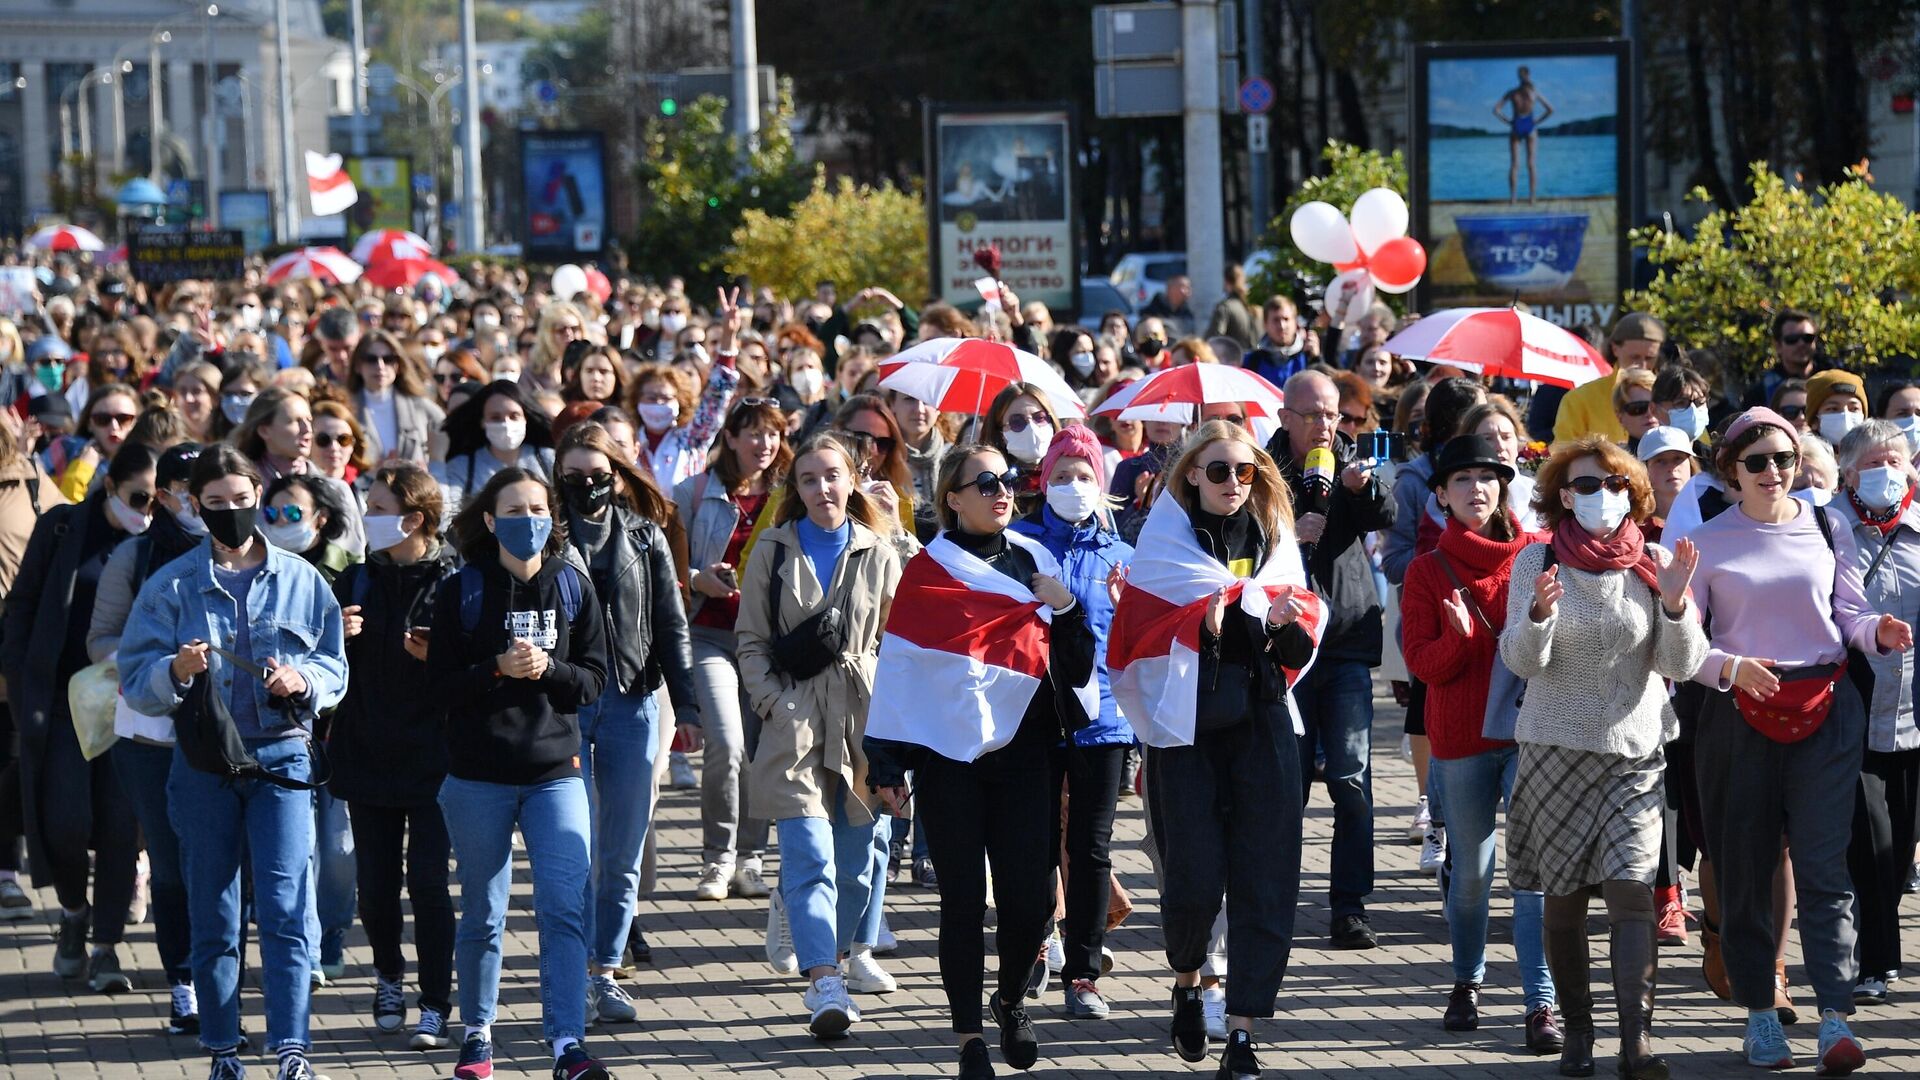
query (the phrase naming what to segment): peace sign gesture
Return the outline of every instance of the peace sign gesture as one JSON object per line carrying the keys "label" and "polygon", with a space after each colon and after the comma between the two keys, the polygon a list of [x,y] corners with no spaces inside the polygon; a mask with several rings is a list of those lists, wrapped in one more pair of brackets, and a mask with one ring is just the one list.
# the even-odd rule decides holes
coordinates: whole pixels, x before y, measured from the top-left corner
{"label": "peace sign gesture", "polygon": [[714,344],[716,353],[734,351],[738,320],[741,309],[739,305],[740,288],[736,285],[730,292],[724,288],[717,288],[716,322],[717,328]]}

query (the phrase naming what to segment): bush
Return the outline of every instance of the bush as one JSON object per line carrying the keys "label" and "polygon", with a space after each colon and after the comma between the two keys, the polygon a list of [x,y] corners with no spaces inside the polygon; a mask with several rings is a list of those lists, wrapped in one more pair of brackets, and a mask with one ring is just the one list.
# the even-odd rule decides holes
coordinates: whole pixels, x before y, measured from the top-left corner
{"label": "bush", "polygon": [[[1390,155],[1330,139],[1320,154],[1329,171],[1307,179],[1288,198],[1279,215],[1271,220],[1259,243],[1276,254],[1249,283],[1250,296],[1257,305],[1278,292],[1294,296],[1296,275],[1323,285],[1334,276],[1331,267],[1305,256],[1293,246],[1288,227],[1293,212],[1301,205],[1314,200],[1327,202],[1347,214],[1360,194],[1377,187],[1387,187],[1406,197],[1409,189],[1408,173],[1402,153],[1396,149]],[[1378,298],[1402,312],[1408,297],[1381,293]]]}
{"label": "bush", "polygon": [[810,193],[783,215],[747,209],[734,232],[724,266],[730,275],[746,275],[756,287],[767,286],[783,296],[810,296],[817,282],[831,280],[848,288],[881,285],[911,305],[928,295],[927,219],[920,191],[903,191],[887,183],[877,188],[858,185],[843,176],[830,188],[824,178],[816,178]]}

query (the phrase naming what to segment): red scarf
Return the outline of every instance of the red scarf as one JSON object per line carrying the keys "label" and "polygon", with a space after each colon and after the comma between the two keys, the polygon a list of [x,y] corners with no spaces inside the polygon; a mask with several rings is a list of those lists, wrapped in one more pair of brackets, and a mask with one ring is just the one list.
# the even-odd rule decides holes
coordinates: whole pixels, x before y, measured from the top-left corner
{"label": "red scarf", "polygon": [[1558,561],[1579,570],[1595,573],[1630,569],[1660,597],[1661,593],[1657,575],[1658,566],[1646,547],[1640,526],[1630,518],[1624,520],[1610,539],[1602,541],[1581,526],[1572,514],[1566,514],[1554,531],[1552,545]]}
{"label": "red scarf", "polygon": [[1850,503],[1861,523],[1877,528],[1883,538],[1890,536],[1898,529],[1901,520],[1914,498],[1915,492],[1913,487],[1909,485],[1902,499],[1897,505],[1880,512],[1875,512],[1861,503],[1851,488],[1844,489]]}

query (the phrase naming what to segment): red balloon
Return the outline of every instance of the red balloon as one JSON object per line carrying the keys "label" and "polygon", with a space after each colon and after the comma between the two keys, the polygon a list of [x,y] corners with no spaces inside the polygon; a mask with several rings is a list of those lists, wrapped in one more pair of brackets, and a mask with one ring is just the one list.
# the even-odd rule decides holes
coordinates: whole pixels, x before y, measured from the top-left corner
{"label": "red balloon", "polygon": [[1409,286],[1420,278],[1426,268],[1427,255],[1421,244],[1411,237],[1397,237],[1384,242],[1372,253],[1368,265],[1376,281],[1389,288]]}

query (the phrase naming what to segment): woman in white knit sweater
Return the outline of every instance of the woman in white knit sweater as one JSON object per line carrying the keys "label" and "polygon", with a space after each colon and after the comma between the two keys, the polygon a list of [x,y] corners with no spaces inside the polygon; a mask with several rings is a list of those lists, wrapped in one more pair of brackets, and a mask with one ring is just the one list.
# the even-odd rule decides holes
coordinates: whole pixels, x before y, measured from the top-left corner
{"label": "woman in white knit sweater", "polygon": [[1678,732],[1663,678],[1687,678],[1699,667],[1708,646],[1687,588],[1699,557],[1684,539],[1673,554],[1645,542],[1639,527],[1653,509],[1651,490],[1642,465],[1617,445],[1597,435],[1562,445],[1538,475],[1534,506],[1553,541],[1527,548],[1515,560],[1500,651],[1508,666],[1528,684],[1516,726],[1519,760],[1508,825],[1509,875],[1513,888],[1543,890],[1546,955],[1563,1012],[1566,1039],[1559,1071],[1568,1076],[1592,1075],[1593,1020],[1585,921],[1588,890],[1598,885],[1608,908],[1614,983],[1620,1016],[1620,1075],[1645,1080],[1666,1080],[1669,1067],[1651,1051],[1650,1031],[1656,954],[1653,888],[1658,866],[1663,810],[1663,745]]}

